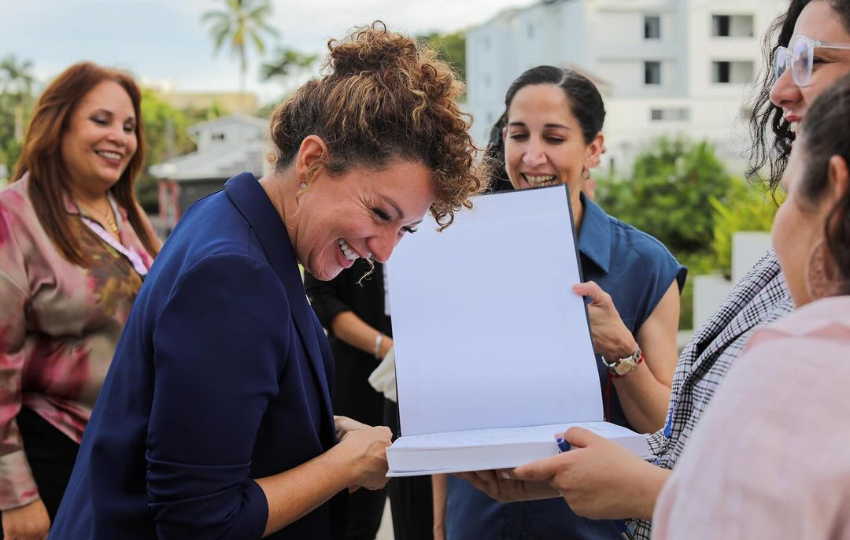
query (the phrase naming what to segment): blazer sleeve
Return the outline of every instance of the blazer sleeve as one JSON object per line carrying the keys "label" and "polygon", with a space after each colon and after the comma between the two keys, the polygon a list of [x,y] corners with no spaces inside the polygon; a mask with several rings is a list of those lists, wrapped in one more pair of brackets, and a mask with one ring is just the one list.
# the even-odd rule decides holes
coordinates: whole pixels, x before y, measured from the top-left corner
{"label": "blazer sleeve", "polygon": [[25,311],[29,296],[24,256],[15,239],[4,209],[0,205],[0,448],[0,510],[19,507],[39,499],[38,491],[25,453],[17,424],[15,419],[20,411],[22,400],[22,373],[25,361],[24,344],[26,333]]}
{"label": "blazer sleeve", "polygon": [[340,286],[344,285],[345,275],[345,270],[334,279],[326,282],[317,279],[308,272],[304,273],[305,288],[312,307],[322,325],[328,332],[332,332],[331,327],[332,322],[336,316],[345,311],[353,311],[351,307],[340,298],[339,291]]}
{"label": "blazer sleeve", "polygon": [[154,390],[146,444],[146,480],[150,507],[159,539],[225,539],[260,538],[268,521],[268,505],[264,492],[249,475],[256,434],[269,401],[280,392],[279,381],[289,348],[289,309],[285,289],[275,272],[264,262],[246,255],[212,255],[197,263],[181,277],[156,322],[152,338],[154,353]]}

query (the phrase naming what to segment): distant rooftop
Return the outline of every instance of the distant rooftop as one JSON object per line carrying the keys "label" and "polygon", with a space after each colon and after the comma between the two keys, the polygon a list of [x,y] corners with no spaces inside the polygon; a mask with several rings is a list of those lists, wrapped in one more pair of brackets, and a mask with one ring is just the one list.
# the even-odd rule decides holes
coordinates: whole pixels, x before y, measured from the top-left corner
{"label": "distant rooftop", "polygon": [[235,114],[188,126],[187,132],[198,146],[198,150],[151,166],[148,171],[157,178],[173,180],[179,182],[214,179],[226,179],[247,170],[258,176],[262,175],[266,149],[265,144],[268,128],[268,120],[244,115]]}

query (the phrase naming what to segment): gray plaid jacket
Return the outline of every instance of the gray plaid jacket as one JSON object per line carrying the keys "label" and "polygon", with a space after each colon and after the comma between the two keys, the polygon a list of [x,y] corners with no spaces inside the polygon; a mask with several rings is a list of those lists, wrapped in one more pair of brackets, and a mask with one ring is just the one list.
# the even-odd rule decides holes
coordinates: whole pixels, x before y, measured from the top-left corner
{"label": "gray plaid jacket", "polygon": [[[667,427],[653,434],[647,435],[647,440],[659,466],[668,469],[673,469],[685,446],[718,387],[725,377],[731,364],[740,354],[755,328],[773,321],[792,311],[793,305],[773,249],[771,249],[735,287],[730,295],[708,321],[697,331],[680,356],[674,376],[668,413]],[[633,523],[636,538],[646,540],[650,538],[650,521],[637,520]]]}

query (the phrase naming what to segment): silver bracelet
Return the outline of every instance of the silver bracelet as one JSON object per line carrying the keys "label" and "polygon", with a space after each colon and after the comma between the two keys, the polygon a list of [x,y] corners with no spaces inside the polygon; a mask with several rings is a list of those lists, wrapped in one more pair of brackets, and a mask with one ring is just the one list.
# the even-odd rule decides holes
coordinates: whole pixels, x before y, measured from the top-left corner
{"label": "silver bracelet", "polygon": [[384,335],[383,333],[378,333],[378,334],[375,339],[374,350],[374,355],[376,359],[380,359],[380,350]]}

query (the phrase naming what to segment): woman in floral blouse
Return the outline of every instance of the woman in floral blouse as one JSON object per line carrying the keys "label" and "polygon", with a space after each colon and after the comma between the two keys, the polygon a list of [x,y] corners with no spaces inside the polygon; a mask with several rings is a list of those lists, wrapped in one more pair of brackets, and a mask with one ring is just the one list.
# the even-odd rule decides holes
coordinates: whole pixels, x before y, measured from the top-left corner
{"label": "woman in floral blouse", "polygon": [[144,149],[139,88],[127,74],[83,62],[67,69],[50,84],[39,100],[27,132],[22,155],[14,175],[17,180],[0,193],[0,508],[5,539],[45,538],[67,485],[82,435],[133,302],[158,249],[158,242],[134,195],[134,181],[144,162]]}

